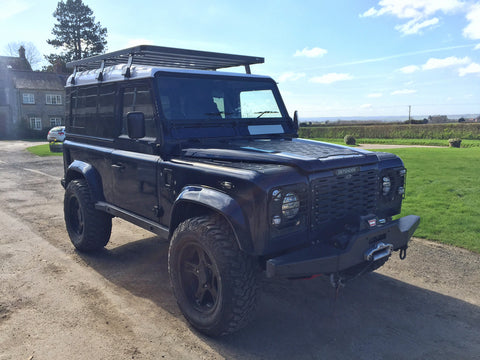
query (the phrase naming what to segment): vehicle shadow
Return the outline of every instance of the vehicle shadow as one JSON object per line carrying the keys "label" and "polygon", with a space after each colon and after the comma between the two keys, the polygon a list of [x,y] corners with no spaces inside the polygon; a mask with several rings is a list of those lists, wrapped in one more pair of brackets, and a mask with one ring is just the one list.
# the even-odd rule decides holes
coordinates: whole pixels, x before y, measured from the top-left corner
{"label": "vehicle shadow", "polygon": [[[277,280],[263,279],[261,295],[257,317],[250,325],[236,333],[221,338],[213,339],[192,331],[225,358],[254,359],[473,359],[480,354],[480,308],[460,300],[405,283],[378,273],[371,273],[349,283],[336,294],[325,276],[310,280]],[[110,281],[138,296],[149,299],[176,317],[182,317],[170,287],[167,268],[168,243],[155,236],[104,250],[94,255],[77,254],[89,265]]]}

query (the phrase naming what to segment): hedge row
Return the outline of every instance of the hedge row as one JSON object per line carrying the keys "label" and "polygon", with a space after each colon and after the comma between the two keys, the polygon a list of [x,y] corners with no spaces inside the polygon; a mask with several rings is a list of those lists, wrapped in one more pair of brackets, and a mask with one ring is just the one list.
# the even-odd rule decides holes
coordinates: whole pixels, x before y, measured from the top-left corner
{"label": "hedge row", "polygon": [[351,135],[357,138],[366,138],[397,139],[401,138],[410,139],[442,139],[447,140],[452,138],[456,138],[474,140],[480,140],[480,123],[462,124],[422,124],[410,125],[396,124],[392,125],[388,124],[370,125],[334,126],[321,126],[301,127],[299,130],[300,137],[307,138],[337,138],[343,138],[347,135]]}

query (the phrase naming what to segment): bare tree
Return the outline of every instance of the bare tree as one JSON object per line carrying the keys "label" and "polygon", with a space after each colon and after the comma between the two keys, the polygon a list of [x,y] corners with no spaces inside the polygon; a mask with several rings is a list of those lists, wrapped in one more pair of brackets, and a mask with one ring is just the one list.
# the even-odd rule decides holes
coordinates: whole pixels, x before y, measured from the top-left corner
{"label": "bare tree", "polygon": [[12,56],[19,57],[19,50],[22,45],[25,50],[25,56],[31,67],[34,69],[39,67],[43,60],[42,56],[39,51],[32,42],[19,41],[17,42],[11,42],[7,44],[5,48],[5,52],[7,56]]}

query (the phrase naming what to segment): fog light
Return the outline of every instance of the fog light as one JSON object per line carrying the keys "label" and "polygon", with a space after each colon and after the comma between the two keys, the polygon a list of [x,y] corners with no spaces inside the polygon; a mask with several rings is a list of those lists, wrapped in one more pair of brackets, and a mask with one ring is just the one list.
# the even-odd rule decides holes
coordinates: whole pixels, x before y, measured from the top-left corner
{"label": "fog light", "polygon": [[384,196],[385,196],[390,192],[391,188],[391,182],[390,178],[385,176],[384,178],[383,176],[383,182],[382,187],[383,191],[382,191]]}
{"label": "fog light", "polygon": [[290,219],[294,217],[298,214],[300,206],[300,203],[298,198],[296,194],[294,193],[287,193],[284,198],[283,200],[282,207],[282,213],[286,218]]}
{"label": "fog light", "polygon": [[405,188],[403,187],[399,187],[398,190],[398,194],[401,195],[405,194]]}
{"label": "fog light", "polygon": [[272,225],[277,226],[279,226],[281,223],[281,217],[278,215],[276,215],[272,217]]}

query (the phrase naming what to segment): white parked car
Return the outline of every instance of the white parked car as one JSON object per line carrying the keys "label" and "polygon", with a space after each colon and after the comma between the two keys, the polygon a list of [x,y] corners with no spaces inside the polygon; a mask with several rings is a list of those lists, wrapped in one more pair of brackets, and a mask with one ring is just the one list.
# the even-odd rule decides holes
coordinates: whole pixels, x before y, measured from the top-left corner
{"label": "white parked car", "polygon": [[49,130],[47,137],[47,141],[52,142],[52,141],[56,141],[63,142],[65,138],[65,126],[56,126]]}

